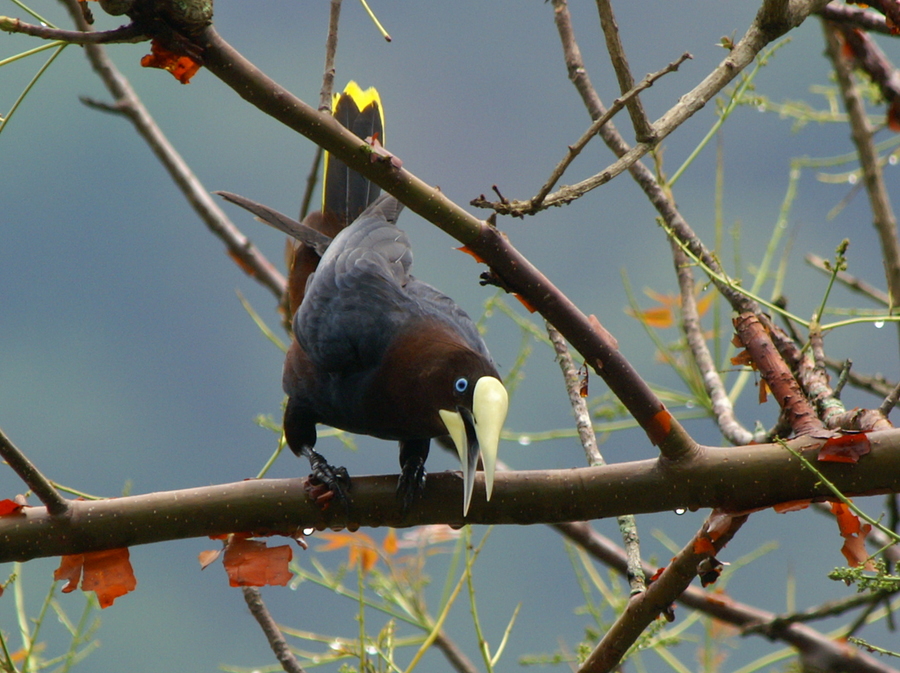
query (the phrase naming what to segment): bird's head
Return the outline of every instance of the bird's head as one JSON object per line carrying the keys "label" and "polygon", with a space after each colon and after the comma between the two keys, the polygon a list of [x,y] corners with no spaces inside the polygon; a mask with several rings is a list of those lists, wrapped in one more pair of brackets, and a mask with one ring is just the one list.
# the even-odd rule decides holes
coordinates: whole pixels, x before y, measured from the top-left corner
{"label": "bird's head", "polygon": [[464,481],[464,492],[463,515],[467,514],[474,488],[475,474],[479,455],[482,459],[485,478],[486,499],[490,500],[501,432],[508,408],[508,393],[498,377],[486,374],[470,380],[468,376],[460,376],[453,381],[453,391],[459,402],[452,407],[439,409],[439,414],[459,453]]}
{"label": "bird's head", "polygon": [[372,421],[381,423],[387,428],[383,436],[396,438],[450,436],[460,457],[464,482],[463,513],[467,513],[473,493],[478,459],[483,458],[487,499],[491,496],[500,435],[508,409],[508,396],[493,362],[485,349],[472,347],[458,331],[449,329],[443,322],[430,321],[411,325],[403,334],[394,338],[386,353],[373,388],[384,393],[377,399],[370,399]]}

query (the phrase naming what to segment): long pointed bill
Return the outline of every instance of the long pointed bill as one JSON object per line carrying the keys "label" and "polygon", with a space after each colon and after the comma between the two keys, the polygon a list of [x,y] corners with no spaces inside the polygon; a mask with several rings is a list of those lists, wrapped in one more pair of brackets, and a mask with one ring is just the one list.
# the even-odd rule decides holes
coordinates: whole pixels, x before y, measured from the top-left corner
{"label": "long pointed bill", "polygon": [[463,515],[467,514],[474,489],[475,475],[479,454],[484,464],[486,496],[489,501],[492,491],[500,434],[508,409],[508,394],[500,381],[494,377],[482,377],[476,384],[473,395],[473,408],[471,412],[463,407],[458,407],[456,411],[439,410],[440,415],[457,449],[460,459],[464,482],[464,492]]}
{"label": "long pointed bill", "polygon": [[508,410],[508,393],[500,381],[494,377],[482,377],[477,382],[474,390],[473,403],[473,412],[475,420],[475,429],[484,467],[486,495],[487,500],[491,499],[500,435]]}

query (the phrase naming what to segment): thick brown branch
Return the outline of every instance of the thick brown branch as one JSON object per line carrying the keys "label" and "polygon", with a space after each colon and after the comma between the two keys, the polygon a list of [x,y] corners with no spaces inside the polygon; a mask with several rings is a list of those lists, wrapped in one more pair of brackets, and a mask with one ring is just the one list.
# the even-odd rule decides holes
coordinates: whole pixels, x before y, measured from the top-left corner
{"label": "thick brown branch", "polygon": [[[0,562],[4,562],[242,531],[292,533],[299,529],[335,526],[408,526],[443,523],[448,525],[557,523],[679,509],[715,508],[740,512],[788,501],[831,496],[829,490],[780,444],[763,444],[744,447],[723,447],[698,450],[689,461],[651,460],[580,469],[497,473],[491,501],[486,502],[480,472],[469,516],[461,516],[462,481],[458,473],[430,473],[422,505],[404,517],[395,494],[397,475],[354,477],[349,515],[339,507],[324,511],[308,498],[302,479],[250,480],[231,484],[95,501],[70,501],[67,517],[54,517],[43,507],[26,507],[19,513],[0,518]],[[854,465],[819,463],[820,471],[847,496],[900,492],[900,430],[868,433],[872,451]],[[789,442],[793,448],[809,451],[812,458],[821,442],[803,438]]]}

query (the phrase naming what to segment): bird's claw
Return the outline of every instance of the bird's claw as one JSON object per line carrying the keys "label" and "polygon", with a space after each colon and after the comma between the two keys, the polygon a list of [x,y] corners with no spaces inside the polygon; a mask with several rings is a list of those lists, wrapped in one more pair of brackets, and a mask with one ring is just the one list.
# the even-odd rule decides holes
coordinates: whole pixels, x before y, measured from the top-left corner
{"label": "bird's claw", "polygon": [[401,471],[396,493],[398,498],[401,502],[402,511],[404,515],[408,513],[414,503],[423,496],[427,473],[424,467],[424,463],[420,463],[413,469],[409,470],[405,469]]}
{"label": "bird's claw", "polygon": [[310,488],[308,490],[309,496],[325,509],[329,506],[331,501],[336,498],[345,508],[349,510],[349,499],[347,493],[351,486],[351,480],[348,471],[343,466],[337,467],[331,466],[320,454],[313,452],[310,458],[312,472],[309,477]]}

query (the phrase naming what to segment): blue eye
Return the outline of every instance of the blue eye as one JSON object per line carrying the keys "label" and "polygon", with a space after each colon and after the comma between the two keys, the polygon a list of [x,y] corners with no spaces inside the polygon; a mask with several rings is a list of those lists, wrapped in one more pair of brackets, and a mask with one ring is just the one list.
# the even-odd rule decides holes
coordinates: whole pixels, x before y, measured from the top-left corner
{"label": "blue eye", "polygon": [[468,387],[468,382],[466,378],[460,378],[455,382],[454,387],[457,393],[462,393],[466,391]]}

